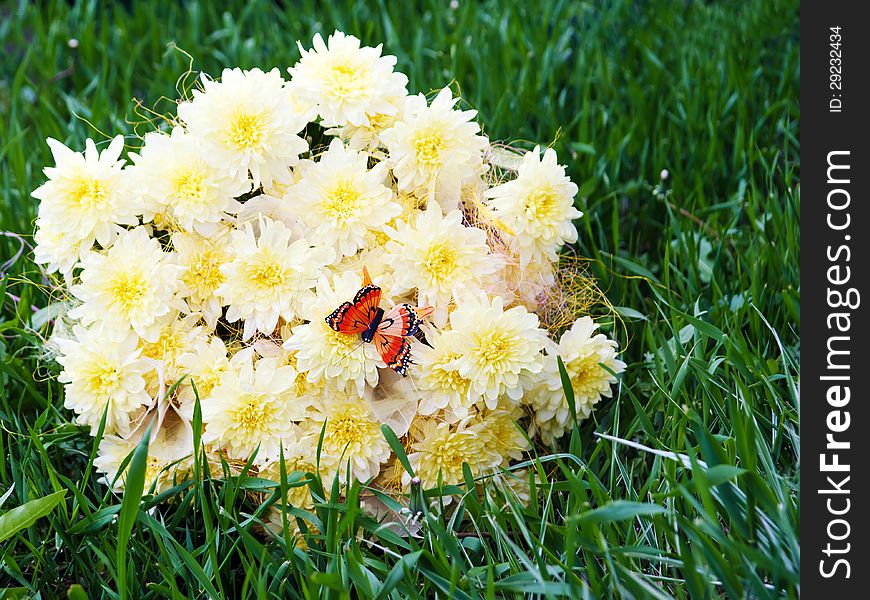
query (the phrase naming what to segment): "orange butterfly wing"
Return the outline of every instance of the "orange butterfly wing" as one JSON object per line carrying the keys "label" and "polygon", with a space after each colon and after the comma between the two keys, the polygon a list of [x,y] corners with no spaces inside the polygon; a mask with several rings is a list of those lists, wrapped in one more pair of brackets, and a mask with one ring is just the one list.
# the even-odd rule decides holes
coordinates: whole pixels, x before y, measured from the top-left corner
{"label": "orange butterfly wing", "polygon": [[391,335],[386,335],[379,331],[374,334],[373,342],[382,359],[386,364],[390,368],[402,376],[406,375],[408,366],[410,362],[411,345],[407,338]]}
{"label": "orange butterfly wing", "polygon": [[369,283],[359,290],[352,301],[343,303],[325,319],[330,328],[341,333],[350,334],[361,333],[367,329],[374,319],[379,307],[381,296],[381,288]]}

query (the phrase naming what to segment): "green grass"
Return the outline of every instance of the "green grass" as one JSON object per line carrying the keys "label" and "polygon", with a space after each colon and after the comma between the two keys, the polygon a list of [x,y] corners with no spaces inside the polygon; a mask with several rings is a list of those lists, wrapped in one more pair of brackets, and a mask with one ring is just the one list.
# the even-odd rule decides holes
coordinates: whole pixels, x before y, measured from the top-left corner
{"label": "green grass", "polygon": [[[75,583],[90,597],[117,597],[122,586],[130,597],[344,597],[352,595],[388,597],[686,597],[775,598],[799,595],[799,463],[797,378],[799,355],[799,47],[797,2],[580,2],[514,3],[460,1],[456,10],[444,2],[247,2],[225,12],[216,3],[103,5],[46,1],[39,10],[24,0],[0,5],[0,174],[0,230],[29,234],[37,208],[29,193],[42,181],[41,168],[50,162],[47,135],[80,147],[94,131],[136,133],[133,97],[150,106],[162,96],[174,97],[176,80],[188,62],[172,43],[196,57],[194,68],[216,74],[222,66],[288,67],[299,57],[293,41],[338,27],[396,55],[414,93],[456,81],[493,139],[553,143],[582,190],[579,251],[592,259],[591,270],[625,320],[616,332],[629,365],[617,394],[557,448],[531,462],[539,489],[531,506],[504,510],[506,498],[491,481],[467,490],[453,519],[426,518],[419,540],[390,535],[359,510],[357,485],[340,498],[329,482],[310,482],[320,499],[307,553],[260,535],[254,492],[263,492],[273,504],[281,493],[250,477],[181,485],[170,504],[149,495],[122,499],[109,493],[92,472],[93,442],[63,408],[56,366],[42,356],[33,309],[46,305],[40,275],[26,255],[12,262],[0,311],[0,512],[65,489],[63,501],[0,545],[0,595],[65,597]],[[0,236],[2,261],[17,254],[20,238]]]}

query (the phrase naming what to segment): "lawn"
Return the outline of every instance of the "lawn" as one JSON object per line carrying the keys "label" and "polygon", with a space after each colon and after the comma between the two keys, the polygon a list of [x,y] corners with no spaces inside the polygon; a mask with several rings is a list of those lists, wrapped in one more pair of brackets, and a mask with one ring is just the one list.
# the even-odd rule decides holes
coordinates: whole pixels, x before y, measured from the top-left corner
{"label": "lawn", "polygon": [[[165,3],[24,2],[0,4],[0,275],[0,512],[65,489],[62,503],[0,544],[0,597],[118,597],[121,588],[127,597],[515,597],[797,597],[799,593],[799,186],[799,3],[775,0],[736,2],[434,2],[311,2]],[[612,327],[628,366],[614,395],[555,448],[540,448],[528,459],[538,486],[528,507],[512,503],[489,481],[467,488],[452,518],[426,517],[419,539],[392,536],[359,509],[358,484],[340,496],[330,482],[316,483],[318,531],[310,531],[307,551],[264,536],[254,495],[264,493],[254,478],[199,481],[173,489],[173,498],[145,496],[138,510],[96,481],[93,440],[63,407],[57,366],[45,352],[47,287],[29,254],[37,203],[31,196],[51,158],[44,139],[52,136],[75,148],[111,133],[142,134],[146,106],[165,113],[192,55],[194,70],[218,74],[223,66],[288,68],[300,57],[295,42],[338,28],[395,55],[413,94],[454,83],[494,140],[552,144],[580,189],[579,250],[618,315]]]}

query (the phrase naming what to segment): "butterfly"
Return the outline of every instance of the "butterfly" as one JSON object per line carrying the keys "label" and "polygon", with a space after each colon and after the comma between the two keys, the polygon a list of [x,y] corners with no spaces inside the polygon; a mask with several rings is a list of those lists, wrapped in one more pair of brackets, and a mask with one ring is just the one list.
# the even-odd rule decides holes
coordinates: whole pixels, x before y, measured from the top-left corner
{"label": "butterfly", "polygon": [[381,288],[373,283],[365,267],[363,273],[363,287],[357,292],[352,301],[343,303],[324,320],[332,330],[345,334],[360,334],[364,343],[374,343],[379,354],[388,367],[404,377],[407,373],[407,369],[411,362],[411,346],[408,337],[420,335],[421,320],[433,312],[433,307],[423,307],[415,308],[406,303],[398,304],[386,311],[380,307]]}

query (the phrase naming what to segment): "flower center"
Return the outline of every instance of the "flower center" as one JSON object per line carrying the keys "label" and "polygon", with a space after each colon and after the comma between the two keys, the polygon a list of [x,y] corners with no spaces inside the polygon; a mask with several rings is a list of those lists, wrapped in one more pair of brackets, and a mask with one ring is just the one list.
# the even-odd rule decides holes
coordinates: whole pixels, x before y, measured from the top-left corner
{"label": "flower center", "polygon": [[432,281],[437,283],[442,282],[449,278],[455,272],[457,265],[456,254],[454,250],[446,244],[441,243],[431,245],[426,253],[425,260],[425,266]]}
{"label": "flower center", "polygon": [[361,89],[358,70],[346,64],[340,64],[332,67],[330,72],[331,76],[331,87],[330,91],[333,96],[343,99],[356,96]]}
{"label": "flower center", "polygon": [[106,204],[106,190],[102,182],[96,179],[90,178],[82,178],[78,182],[71,195],[72,202],[77,208],[94,209],[104,208]]}
{"label": "flower center", "polygon": [[477,361],[480,366],[487,366],[500,367],[509,353],[514,349],[515,341],[497,330],[483,337],[480,341],[477,353]]}
{"label": "flower center", "polygon": [[343,361],[349,359],[349,354],[357,348],[360,344],[360,338],[355,334],[347,334],[335,331],[330,328],[327,328],[331,335],[330,338],[332,343],[331,345],[340,353],[339,355]]}
{"label": "flower center", "polygon": [[129,273],[119,273],[115,279],[110,290],[115,304],[120,306],[124,311],[129,311],[138,306],[145,295],[147,290],[147,286],[144,278],[137,274]]}
{"label": "flower center", "polygon": [[250,394],[246,394],[241,399],[240,405],[235,412],[235,418],[239,425],[249,431],[263,431],[269,422],[271,412],[267,403],[262,403],[256,395]]}
{"label": "flower center", "polygon": [[336,184],[325,192],[325,197],[323,201],[323,209],[326,215],[336,220],[346,221],[357,214],[362,206],[360,189],[353,182],[346,180],[341,180]]}
{"label": "flower center", "polygon": [[243,112],[236,115],[229,126],[227,132],[227,138],[230,144],[238,149],[242,149],[249,150],[262,144],[266,136],[263,120],[259,114],[252,114]]}
{"label": "flower center", "polygon": [[156,360],[162,360],[167,363],[173,361],[182,347],[183,346],[180,334],[168,329],[162,332],[158,340],[153,343],[146,343],[142,345],[142,356]]}
{"label": "flower center", "polygon": [[202,174],[192,171],[182,172],[176,179],[175,184],[176,193],[183,202],[190,203],[201,202],[204,189],[204,179]]}
{"label": "flower center", "polygon": [[226,276],[220,271],[220,266],[223,262],[219,253],[206,250],[200,254],[196,260],[188,269],[184,277],[184,281],[187,286],[199,293],[200,296],[205,297],[210,296],[212,292],[224,282]]}
{"label": "flower center", "polygon": [[343,416],[331,422],[331,427],[333,439],[338,442],[343,447],[348,444],[354,445],[362,442],[364,438],[364,433],[358,421],[349,416]]}
{"label": "flower center", "polygon": [[285,273],[282,265],[274,262],[264,262],[253,267],[250,274],[250,279],[252,284],[258,287],[265,288],[272,288],[277,287],[283,284],[285,279]]}
{"label": "flower center", "polygon": [[442,163],[441,154],[446,148],[446,141],[442,133],[433,129],[429,129],[420,132],[414,141],[414,145],[417,161],[430,170],[435,170],[441,167]]}
{"label": "flower center", "polygon": [[525,198],[524,209],[526,218],[531,221],[551,221],[557,205],[557,196],[550,188],[542,188],[531,193]]}
{"label": "flower center", "polygon": [[107,362],[105,362],[96,366],[92,372],[89,381],[90,386],[96,395],[110,395],[117,389],[119,382],[120,374],[115,365]]}

